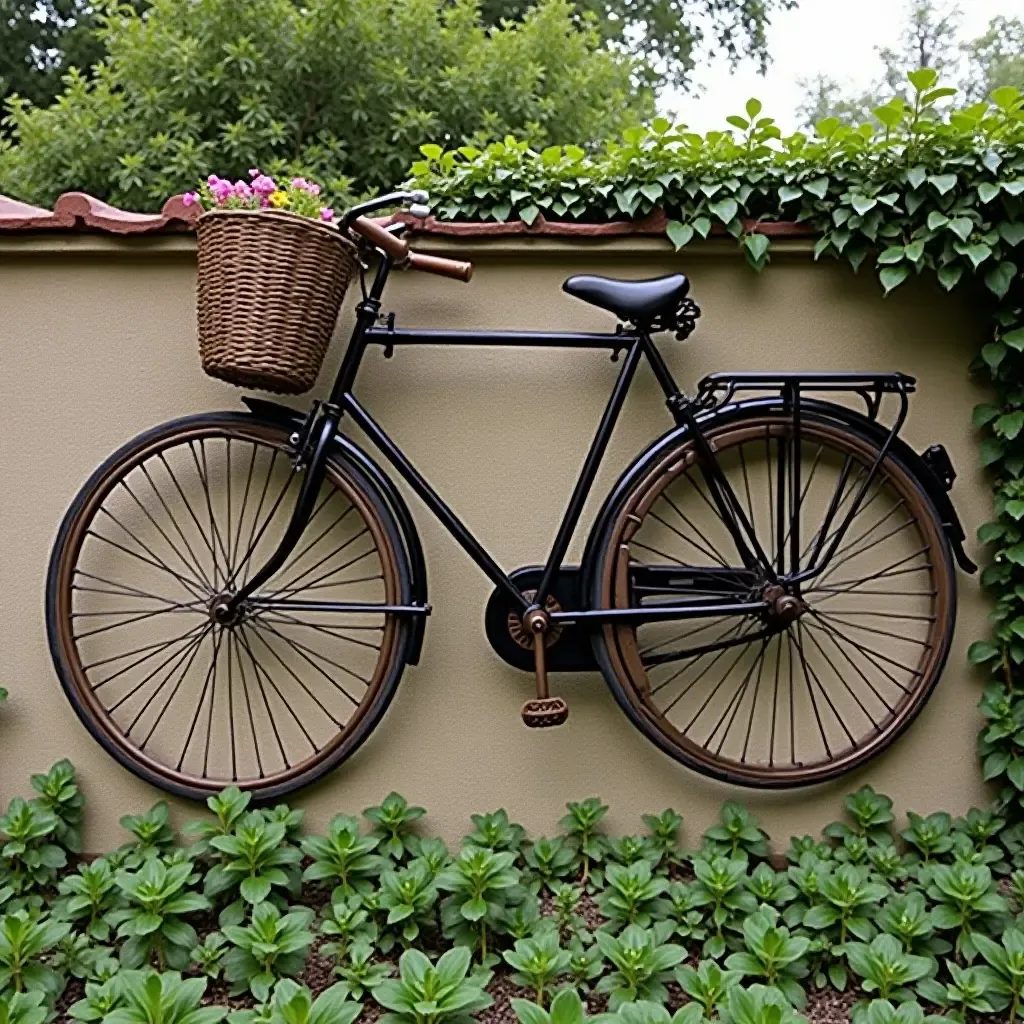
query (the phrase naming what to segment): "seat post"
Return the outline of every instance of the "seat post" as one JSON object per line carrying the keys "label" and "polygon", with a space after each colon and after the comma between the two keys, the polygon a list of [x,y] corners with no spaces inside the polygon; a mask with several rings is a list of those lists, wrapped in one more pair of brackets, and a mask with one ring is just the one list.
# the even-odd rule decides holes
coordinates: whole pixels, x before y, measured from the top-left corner
{"label": "seat post", "polygon": [[641,345],[654,374],[665,395],[666,403],[677,425],[681,425],[680,412],[680,407],[685,398],[675,381],[661,353],[647,329],[641,329]]}

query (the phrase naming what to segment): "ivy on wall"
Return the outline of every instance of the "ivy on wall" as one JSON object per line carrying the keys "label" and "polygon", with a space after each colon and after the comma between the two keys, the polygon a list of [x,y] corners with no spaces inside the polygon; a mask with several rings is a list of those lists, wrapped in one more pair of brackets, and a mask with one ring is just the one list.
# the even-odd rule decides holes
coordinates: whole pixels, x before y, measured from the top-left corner
{"label": "ivy on wall", "polygon": [[943,288],[976,287],[993,328],[971,370],[992,388],[995,400],[974,409],[982,462],[992,473],[995,517],[978,531],[993,554],[981,580],[994,599],[991,636],[971,644],[969,659],[992,670],[980,704],[987,724],[978,738],[984,777],[1000,784],[999,802],[1024,820],[1024,95],[1012,87],[995,90],[989,102],[963,107],[946,106],[956,90],[940,86],[932,70],[910,72],[913,102],[895,98],[874,111],[877,124],[850,127],[831,117],[818,123],[813,138],[799,132],[785,137],[755,99],[748,102],[744,116],[729,117],[730,130],[699,135],[659,118],[592,153],[573,145],[537,151],[512,137],[481,150],[466,146],[452,152],[427,144],[411,172],[414,185],[429,190],[437,217],[458,220],[556,220],[592,222],[641,218],[660,209],[668,216],[667,234],[677,249],[722,230],[736,238],[750,264],[759,271],[771,259],[771,239],[757,227],[766,222],[799,221],[817,235],[814,255],[844,258],[856,269],[870,260],[886,294],[914,275],[934,273]]}

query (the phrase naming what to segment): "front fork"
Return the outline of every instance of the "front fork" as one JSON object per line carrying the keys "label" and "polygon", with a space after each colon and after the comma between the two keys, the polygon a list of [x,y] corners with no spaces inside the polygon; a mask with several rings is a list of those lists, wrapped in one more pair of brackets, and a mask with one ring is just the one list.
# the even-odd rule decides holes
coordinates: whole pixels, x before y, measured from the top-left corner
{"label": "front fork", "polygon": [[325,477],[327,461],[338,430],[341,414],[340,408],[330,403],[314,406],[308,424],[298,436],[294,435],[297,467],[305,459],[305,471],[299,494],[288,525],[276,549],[264,565],[235,593],[228,595],[214,607],[213,614],[218,621],[231,621],[244,601],[266,583],[282,568],[301,538],[312,516],[316,500]]}

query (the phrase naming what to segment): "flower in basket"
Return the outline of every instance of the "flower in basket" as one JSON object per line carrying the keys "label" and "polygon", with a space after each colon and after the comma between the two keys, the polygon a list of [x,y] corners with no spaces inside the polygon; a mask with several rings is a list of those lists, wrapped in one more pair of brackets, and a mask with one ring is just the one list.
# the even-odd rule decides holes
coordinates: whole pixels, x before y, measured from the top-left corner
{"label": "flower in basket", "polygon": [[287,181],[278,181],[254,167],[249,171],[250,181],[238,180],[233,182],[212,174],[195,191],[184,194],[183,200],[186,206],[199,205],[205,210],[222,209],[253,210],[266,209],[283,210],[328,223],[334,223],[334,210],[323,205],[320,198],[321,186],[302,177],[294,177]]}

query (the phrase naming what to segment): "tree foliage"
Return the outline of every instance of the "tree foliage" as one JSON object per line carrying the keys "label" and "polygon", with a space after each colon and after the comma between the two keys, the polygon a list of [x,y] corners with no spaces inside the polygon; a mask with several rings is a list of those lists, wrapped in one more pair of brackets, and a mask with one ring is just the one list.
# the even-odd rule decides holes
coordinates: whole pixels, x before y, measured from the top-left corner
{"label": "tree foliage", "polygon": [[634,82],[641,63],[629,55],[608,51],[597,28],[576,24],[569,0],[543,0],[521,21],[490,30],[483,25],[476,0],[316,0],[300,6],[289,0],[157,0],[142,18],[131,7],[117,7],[101,19],[101,37],[109,54],[90,77],[72,71],[61,96],[45,109],[13,100],[9,122],[14,137],[0,149],[0,192],[45,204],[67,189],[82,189],[129,208],[150,209],[211,171],[240,178],[254,165],[272,173],[300,173],[327,182],[335,198],[400,181],[423,138],[439,138],[449,145],[483,144],[514,131],[539,144],[603,137],[652,113],[652,95]]}
{"label": "tree foliage", "polygon": [[[766,30],[774,11],[788,9],[796,5],[796,0],[574,0],[578,19],[592,18],[605,40],[612,46],[624,47],[655,59],[651,69],[659,80],[685,87],[698,59],[720,54],[734,62],[745,56],[754,57],[763,69],[767,65]],[[482,0],[483,16],[488,23],[499,24],[502,19],[520,20],[537,0]]]}
{"label": "tree foliage", "polygon": [[827,73],[801,80],[804,93],[798,112],[801,124],[812,126],[825,117],[835,116],[848,123],[858,123],[870,119],[872,110],[894,94],[908,98],[906,74],[913,70],[932,69],[944,80],[958,83],[963,96],[970,101],[982,101],[1000,86],[1024,87],[1024,23],[1018,18],[999,16],[993,19],[981,37],[959,44],[960,9],[935,0],[909,0],[901,34],[895,45],[875,48],[884,70],[878,80],[863,92],[851,91]]}

